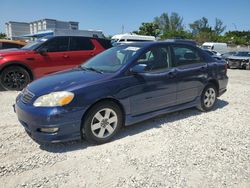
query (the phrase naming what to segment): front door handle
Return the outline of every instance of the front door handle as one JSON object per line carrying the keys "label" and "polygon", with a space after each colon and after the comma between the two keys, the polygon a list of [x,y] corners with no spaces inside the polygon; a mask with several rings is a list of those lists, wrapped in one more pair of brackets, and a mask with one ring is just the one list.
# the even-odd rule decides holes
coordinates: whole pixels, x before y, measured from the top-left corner
{"label": "front door handle", "polygon": [[64,54],[63,56],[64,58],[68,58],[70,57],[66,54]]}

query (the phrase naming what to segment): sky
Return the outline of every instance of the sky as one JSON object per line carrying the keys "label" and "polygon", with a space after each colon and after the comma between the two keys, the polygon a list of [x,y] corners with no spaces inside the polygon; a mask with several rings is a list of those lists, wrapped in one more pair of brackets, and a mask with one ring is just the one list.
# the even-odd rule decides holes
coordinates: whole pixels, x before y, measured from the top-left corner
{"label": "sky", "polygon": [[32,0],[1,0],[0,23],[0,32],[5,32],[5,22],[12,21],[29,22],[41,19],[48,18],[66,21],[79,21],[79,29],[87,29],[102,30],[105,35],[114,35],[122,32],[122,27],[124,27],[124,32],[131,32],[137,30],[142,22],[152,22],[156,16],[159,16],[166,11],[167,13],[176,12],[183,17],[183,22],[186,28],[189,29],[188,24],[203,17],[207,17],[211,26],[213,26],[216,17],[222,20],[227,27],[226,31],[233,30],[250,30],[250,0],[209,0],[205,1],[201,0],[42,0],[38,1]]}

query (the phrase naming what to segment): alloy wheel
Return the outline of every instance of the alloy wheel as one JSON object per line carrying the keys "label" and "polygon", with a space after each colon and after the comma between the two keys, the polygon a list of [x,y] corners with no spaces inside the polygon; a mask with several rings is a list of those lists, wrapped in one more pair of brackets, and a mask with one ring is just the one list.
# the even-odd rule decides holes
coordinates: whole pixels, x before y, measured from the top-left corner
{"label": "alloy wheel", "polygon": [[204,96],[204,105],[208,108],[209,108],[214,105],[214,104],[216,100],[216,90],[215,92],[214,88],[211,87],[207,89]]}
{"label": "alloy wheel", "polygon": [[105,108],[103,109],[98,111],[93,117],[91,123],[91,130],[94,135],[99,138],[105,138],[110,136],[115,130],[117,126],[118,122],[118,117],[116,113],[116,112],[109,108]]}

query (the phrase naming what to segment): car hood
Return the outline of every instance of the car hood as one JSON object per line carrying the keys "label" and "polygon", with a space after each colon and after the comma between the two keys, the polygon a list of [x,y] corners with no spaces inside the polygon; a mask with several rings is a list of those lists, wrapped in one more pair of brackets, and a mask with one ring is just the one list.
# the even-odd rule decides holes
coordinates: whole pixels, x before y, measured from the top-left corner
{"label": "car hood", "polygon": [[33,51],[20,49],[14,48],[12,49],[8,49],[0,50],[0,56],[4,56],[15,55],[20,55],[18,54],[23,55],[25,53],[33,53]]}
{"label": "car hood", "polygon": [[242,56],[230,56],[226,58],[228,59],[241,60],[246,60],[250,59],[250,57]]}
{"label": "car hood", "polygon": [[41,95],[57,91],[72,91],[92,84],[111,76],[111,74],[109,74],[103,73],[103,74],[90,71],[83,70],[79,68],[75,68],[75,69],[64,71],[47,76],[37,80],[28,85],[27,88],[29,91],[36,95]]}

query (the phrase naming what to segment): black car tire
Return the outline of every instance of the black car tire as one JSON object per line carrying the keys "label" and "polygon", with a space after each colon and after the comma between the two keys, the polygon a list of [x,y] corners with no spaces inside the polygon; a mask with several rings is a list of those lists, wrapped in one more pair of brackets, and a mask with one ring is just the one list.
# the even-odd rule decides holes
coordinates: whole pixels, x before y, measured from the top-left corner
{"label": "black car tire", "polygon": [[[96,104],[88,111],[83,120],[83,123],[81,131],[82,131],[82,136],[89,142],[96,144],[102,144],[108,142],[115,136],[122,126],[123,121],[122,113],[120,108],[117,104],[112,101],[104,101],[106,102],[101,102]],[[110,125],[107,120],[108,119],[114,118],[115,115],[117,117],[117,121],[113,126],[111,122]],[[106,113],[105,109],[110,111],[110,115],[109,117],[105,119]],[[101,131],[101,130],[105,129],[105,131],[103,137],[98,137]],[[95,124],[99,126],[100,123],[101,127],[96,129],[97,130],[92,130]],[[97,114],[101,114],[103,119],[101,120],[96,118]],[[111,134],[108,130],[108,126],[112,126],[113,130]],[[103,127],[105,126],[105,122],[108,124],[107,127]],[[105,133],[107,134],[105,137]]]}
{"label": "black car tire", "polygon": [[15,90],[19,91],[21,90],[28,85],[29,82],[30,84],[31,78],[28,72],[23,68],[19,66],[10,66],[2,70],[0,78],[0,83],[3,89],[8,90]]}
{"label": "black car tire", "polygon": [[[208,84],[204,89],[202,92],[201,96],[200,97],[200,104],[196,107],[200,110],[204,112],[206,111],[210,111],[213,108],[217,101],[218,92],[216,86],[215,88],[214,84]],[[208,104],[208,100],[214,101],[210,103],[209,102],[209,106]],[[208,93],[212,92],[211,93],[211,94]]]}

